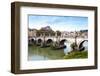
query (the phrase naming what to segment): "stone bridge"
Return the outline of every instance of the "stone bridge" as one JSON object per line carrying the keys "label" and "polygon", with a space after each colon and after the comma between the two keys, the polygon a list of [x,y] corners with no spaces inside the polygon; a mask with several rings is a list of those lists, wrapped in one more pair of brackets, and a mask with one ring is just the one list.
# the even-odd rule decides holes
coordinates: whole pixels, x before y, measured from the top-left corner
{"label": "stone bridge", "polygon": [[[60,42],[58,43],[63,44],[65,41],[69,43],[74,43],[75,42],[75,38],[62,37],[58,37],[52,36],[53,37],[48,36],[50,37],[33,37],[28,39],[29,43],[31,42],[35,43],[33,42],[40,43],[46,42],[46,44],[54,42],[52,43],[56,42]],[[85,41],[89,41],[88,40],[87,38],[77,38],[76,41],[79,47],[80,45],[81,44]]]}

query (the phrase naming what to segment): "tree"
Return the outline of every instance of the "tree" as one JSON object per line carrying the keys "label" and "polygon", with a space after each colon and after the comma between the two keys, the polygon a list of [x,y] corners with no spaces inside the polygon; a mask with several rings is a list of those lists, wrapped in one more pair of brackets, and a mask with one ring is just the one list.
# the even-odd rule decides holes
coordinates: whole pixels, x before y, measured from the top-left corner
{"label": "tree", "polygon": [[77,42],[78,33],[75,31],[75,42],[71,44],[72,51],[78,51],[78,47]]}
{"label": "tree", "polygon": [[70,45],[72,49],[72,51],[78,51],[78,45],[75,43],[73,43]]}
{"label": "tree", "polygon": [[61,36],[61,32],[58,30],[56,31],[57,35],[57,36]]}

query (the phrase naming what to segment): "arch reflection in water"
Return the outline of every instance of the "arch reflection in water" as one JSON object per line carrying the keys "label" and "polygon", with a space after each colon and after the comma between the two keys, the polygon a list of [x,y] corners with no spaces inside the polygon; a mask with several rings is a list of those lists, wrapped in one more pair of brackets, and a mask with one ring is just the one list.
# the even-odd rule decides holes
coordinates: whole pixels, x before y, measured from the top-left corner
{"label": "arch reflection in water", "polygon": [[72,50],[70,44],[71,46],[71,43],[67,41],[65,41],[64,44],[66,47],[65,49],[64,47],[64,52],[67,56],[68,52],[72,52],[70,51]]}
{"label": "arch reflection in water", "polygon": [[[29,49],[28,56],[28,60],[32,60],[30,61],[35,60],[53,60],[60,59],[64,59],[64,56],[68,54],[70,51],[71,53],[71,49],[72,51],[70,44],[71,46],[71,43],[67,41],[65,41],[63,45],[67,46],[65,47],[67,48],[61,49],[57,50],[59,49],[55,50],[51,49],[51,47],[42,48],[39,46],[34,46],[36,45],[30,46],[29,45],[28,51]],[[88,51],[88,41],[84,41],[80,43],[82,44],[79,45],[79,48],[85,47],[84,48],[83,52],[84,51]]]}

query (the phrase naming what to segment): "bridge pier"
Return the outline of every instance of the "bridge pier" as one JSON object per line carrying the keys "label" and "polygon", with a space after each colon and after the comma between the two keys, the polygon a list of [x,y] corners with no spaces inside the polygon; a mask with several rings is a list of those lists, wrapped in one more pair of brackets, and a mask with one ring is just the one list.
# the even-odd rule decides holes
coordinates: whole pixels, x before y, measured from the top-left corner
{"label": "bridge pier", "polygon": [[[28,43],[30,44],[34,43],[33,44],[41,46],[52,46],[50,45],[55,46],[65,45],[64,44],[63,40],[64,41],[66,41],[70,43],[70,44],[75,43],[75,38],[68,38],[64,37],[66,38],[59,36],[48,36],[48,37],[44,35],[43,35],[39,37],[33,37],[28,39]],[[82,43],[82,42],[87,40],[88,42],[88,39],[82,38],[77,38],[76,41],[79,48],[81,47]]]}

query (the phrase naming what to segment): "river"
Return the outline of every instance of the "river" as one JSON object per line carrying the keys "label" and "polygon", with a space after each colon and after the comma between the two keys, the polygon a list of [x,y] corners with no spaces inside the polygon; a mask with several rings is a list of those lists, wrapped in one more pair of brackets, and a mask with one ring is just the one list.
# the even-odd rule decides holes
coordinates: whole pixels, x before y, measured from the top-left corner
{"label": "river", "polygon": [[[65,43],[66,47],[67,48],[56,50],[52,50],[51,47],[42,48],[39,46],[34,46],[36,45],[32,46],[28,46],[28,60],[31,61],[44,60],[50,60],[63,59],[63,58],[65,55],[66,54],[71,51],[70,44],[71,43]],[[84,42],[83,45],[85,48],[85,50],[88,50],[88,42]]]}

